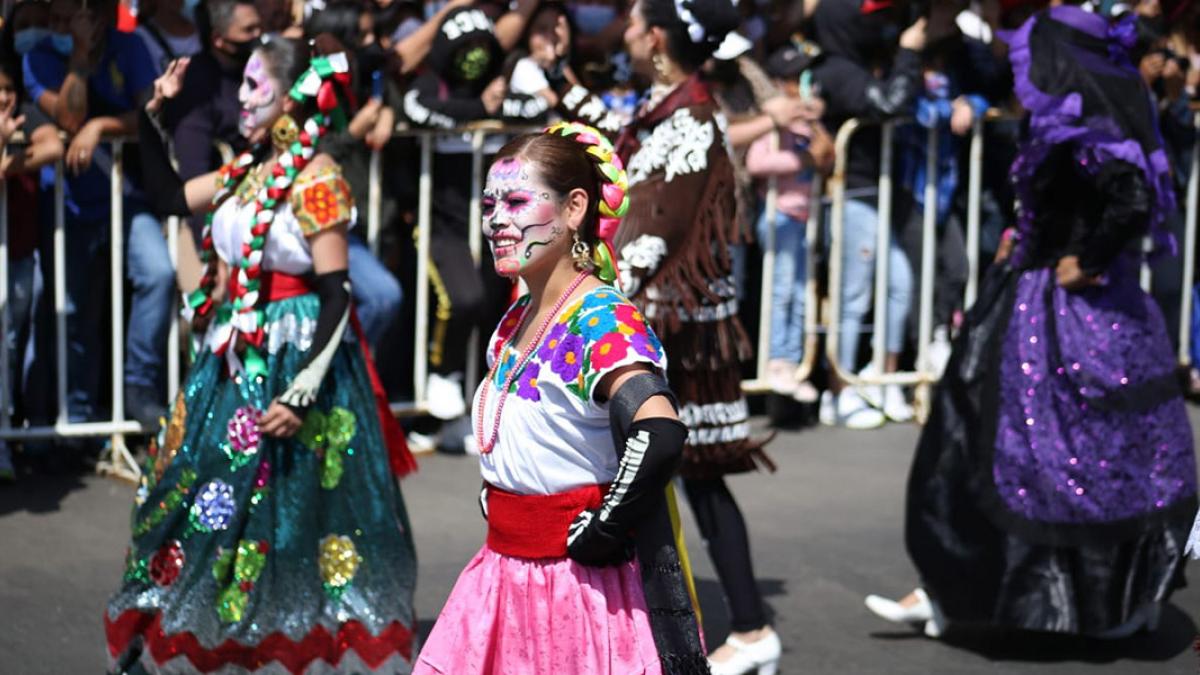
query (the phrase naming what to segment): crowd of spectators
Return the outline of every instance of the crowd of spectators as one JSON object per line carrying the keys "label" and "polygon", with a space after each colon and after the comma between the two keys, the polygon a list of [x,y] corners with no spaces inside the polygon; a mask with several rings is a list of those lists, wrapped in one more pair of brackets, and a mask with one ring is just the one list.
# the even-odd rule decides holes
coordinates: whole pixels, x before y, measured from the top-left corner
{"label": "crowd of spectators", "polygon": [[[430,418],[413,426],[414,441],[447,446],[462,444],[471,329],[490,329],[512,292],[487,266],[474,264],[469,243],[471,139],[454,130],[483,119],[525,128],[552,120],[560,102],[552,82],[567,77],[602,93],[616,124],[634,116],[646,86],[631,73],[623,39],[632,0],[143,0],[131,6],[112,0],[21,0],[9,6],[0,33],[0,142],[22,135],[3,157],[9,212],[9,390],[0,396],[17,423],[48,424],[57,419],[53,250],[55,165],[63,165],[68,420],[105,420],[113,403],[104,396],[108,252],[111,233],[109,169],[119,160],[125,167],[122,232],[127,283],[124,406],[127,416],[153,429],[164,412],[166,349],[173,297],[199,277],[193,257],[201,222],[182,223],[178,265],[172,265],[162,222],[145,206],[135,150],[119,151],[105,139],[130,136],[155,78],[172,59],[191,57],[183,90],[164,115],[180,172],[186,178],[212,170],[246,143],[239,133],[244,66],[255,45],[268,36],[335,39],[352,56],[359,109],[345,136],[331,143],[354,191],[359,217],[349,256],[356,305],[393,397],[412,395],[412,322],[429,321]],[[969,275],[965,245],[969,134],[985,118],[980,260],[989,260],[1015,216],[1007,170],[1021,129],[1002,32],[1017,27],[1038,5],[1018,0],[739,0],[742,23],[703,70],[728,120],[726,135],[737,169],[740,227],[764,243],[773,230],[774,262],[771,279],[761,279],[760,249],[738,250],[735,263],[744,301],[771,294],[768,383],[775,394],[819,407],[822,421],[860,429],[912,418],[910,394],[899,386],[851,387],[838,374],[861,372],[868,350],[859,337],[869,330],[884,330],[888,371],[909,366],[914,355],[926,182],[936,180],[936,264],[932,361],[944,365]],[[1139,39],[1131,54],[1157,101],[1182,200],[1194,134],[1190,105],[1200,83],[1200,5],[1183,0],[1142,0],[1132,7],[1106,1],[1090,9],[1113,16],[1136,13]],[[828,267],[828,234],[809,260],[806,221],[828,210],[828,197],[811,191],[817,174],[829,175],[834,163],[834,133],[852,117],[867,123],[850,142],[846,162],[837,363],[819,367],[820,379],[796,378],[804,353],[805,284],[809,270]],[[414,297],[418,156],[413,138],[393,133],[399,127],[441,129],[434,146],[430,281],[435,305],[429,317],[416,317],[405,297]],[[880,120],[904,118],[894,136],[891,222],[879,222]],[[364,243],[371,152],[383,153],[379,256]],[[1154,290],[1175,325],[1182,286],[1178,264],[1165,259],[1155,266]],[[885,321],[870,326],[876,254],[889,256]],[[88,441],[73,441],[61,453],[26,443],[26,455],[52,465],[96,450]],[[777,187],[773,220],[764,209],[768,183]],[[936,143],[936,179],[927,174],[930,139]],[[888,228],[888,251],[876,251],[880,227]],[[490,135],[483,151],[492,153],[504,139]],[[0,474],[12,473],[0,448]],[[549,74],[564,54],[569,67]]]}

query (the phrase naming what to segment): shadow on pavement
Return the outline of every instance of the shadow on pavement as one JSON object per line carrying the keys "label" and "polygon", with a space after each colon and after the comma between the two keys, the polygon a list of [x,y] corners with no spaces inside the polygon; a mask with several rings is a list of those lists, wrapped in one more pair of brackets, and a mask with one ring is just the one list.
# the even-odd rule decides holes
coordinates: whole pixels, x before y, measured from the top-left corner
{"label": "shadow on pavement", "polygon": [[[730,620],[728,607],[720,582],[716,579],[696,577],[695,582],[701,608],[706,647],[711,651],[724,642],[730,631]],[[787,595],[786,580],[774,578],[758,578],[758,586],[764,598],[765,610],[768,623],[774,623],[775,612],[768,599]]]}
{"label": "shadow on pavement", "polygon": [[0,486],[0,517],[16,512],[47,513],[59,511],[64,498],[70,493],[86,486],[82,472],[64,475],[51,475],[29,474],[22,475],[15,483]]}
{"label": "shadow on pavement", "polygon": [[[1197,664],[1200,669],[1200,635],[1196,624],[1190,616],[1173,603],[1164,607],[1158,631],[1152,634],[1140,634],[1122,640],[1101,640],[1072,635],[1063,635],[969,626],[951,626],[942,640],[948,646],[969,651],[991,661],[1045,663],[1075,662],[1093,664],[1106,664],[1121,661],[1150,662],[1167,662],[1190,650],[1197,650]],[[894,630],[871,633],[871,638],[890,641],[925,639],[917,630],[907,631]]]}

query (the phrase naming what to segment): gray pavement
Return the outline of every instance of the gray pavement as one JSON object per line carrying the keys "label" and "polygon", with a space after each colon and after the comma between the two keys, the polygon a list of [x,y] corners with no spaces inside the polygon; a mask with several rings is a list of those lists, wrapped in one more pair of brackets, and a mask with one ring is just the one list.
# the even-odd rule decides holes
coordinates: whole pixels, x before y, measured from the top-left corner
{"label": "gray pavement", "polygon": [[[903,488],[918,430],[913,426],[892,426],[873,433],[823,429],[781,434],[770,449],[780,468],[775,475],[746,475],[730,479],[750,525],[758,575],[786,648],[782,673],[1165,673],[1200,674],[1200,655],[1195,650],[1200,593],[1195,585],[1175,594],[1158,634],[1111,643],[1014,634],[968,633],[944,642],[931,641],[873,618],[861,604],[865,593],[904,594],[916,581],[902,544]],[[0,675],[102,673],[104,660],[101,614],[106,597],[118,581],[127,534],[131,487],[112,480],[88,476],[75,478],[27,478],[15,486],[0,487]],[[427,632],[462,566],[479,547],[485,531],[474,501],[479,478],[474,458],[430,455],[421,459],[421,470],[402,486],[416,533],[420,566],[417,601],[422,633]],[[728,629],[726,610],[709,561],[690,521],[686,520],[710,645],[723,640]],[[1193,424],[1200,430],[1200,415],[1193,415]]]}

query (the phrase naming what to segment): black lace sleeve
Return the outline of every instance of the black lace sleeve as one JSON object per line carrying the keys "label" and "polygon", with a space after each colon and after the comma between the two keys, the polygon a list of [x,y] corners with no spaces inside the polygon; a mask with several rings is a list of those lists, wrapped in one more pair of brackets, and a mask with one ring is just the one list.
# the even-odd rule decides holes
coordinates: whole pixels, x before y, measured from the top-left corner
{"label": "black lace sleeve", "polygon": [[1100,202],[1097,218],[1076,219],[1072,232],[1068,251],[1079,257],[1081,270],[1090,275],[1102,274],[1120,253],[1140,240],[1148,231],[1154,198],[1140,169],[1124,161],[1110,161],[1103,164],[1095,178],[1095,196]]}

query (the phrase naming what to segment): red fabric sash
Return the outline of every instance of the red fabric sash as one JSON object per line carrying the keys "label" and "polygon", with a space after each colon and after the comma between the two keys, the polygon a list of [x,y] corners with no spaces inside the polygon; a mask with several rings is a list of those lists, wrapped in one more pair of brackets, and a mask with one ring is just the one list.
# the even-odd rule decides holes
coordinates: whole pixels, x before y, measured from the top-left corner
{"label": "red fabric sash", "polygon": [[[417,464],[407,445],[405,434],[391,411],[389,402],[369,350],[369,345],[356,313],[352,307],[351,314],[351,323],[355,332],[370,381],[382,434],[388,449],[389,463],[394,474],[398,477],[403,477],[417,469]],[[314,291],[306,278],[278,272],[263,272],[263,286],[268,301],[277,301],[303,295]]]}
{"label": "red fabric sash", "polygon": [[609,486],[592,485],[553,495],[521,495],[509,492],[489,484],[487,502],[488,525],[487,544],[493,551],[507,556],[532,559],[545,558],[564,558],[567,554],[567,530],[571,522],[581,511],[598,508]]}

